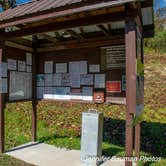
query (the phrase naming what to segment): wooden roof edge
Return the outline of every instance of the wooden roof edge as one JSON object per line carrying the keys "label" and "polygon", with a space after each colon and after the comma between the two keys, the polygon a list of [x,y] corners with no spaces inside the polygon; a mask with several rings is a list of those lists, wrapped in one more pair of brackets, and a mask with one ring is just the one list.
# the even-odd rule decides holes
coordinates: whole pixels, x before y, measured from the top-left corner
{"label": "wooden roof edge", "polygon": [[[135,1],[134,2],[139,1],[137,0],[116,0],[114,1],[110,1],[104,2],[106,1],[99,3],[91,4],[84,6],[83,5],[79,7],[75,8],[70,8],[63,10],[57,11],[55,7],[55,10],[50,9],[50,10],[43,12],[45,13],[40,12],[28,15],[26,15],[19,17],[15,17],[11,19],[7,19],[2,21],[0,21],[0,29],[12,26],[15,26],[21,24],[33,23],[34,22],[44,20],[50,18],[60,17],[64,16],[68,16],[72,14],[75,14],[83,12],[91,11],[99,9],[112,7],[116,6],[121,5]],[[148,0],[142,0],[142,2],[146,1]],[[12,10],[11,8],[10,10]]]}

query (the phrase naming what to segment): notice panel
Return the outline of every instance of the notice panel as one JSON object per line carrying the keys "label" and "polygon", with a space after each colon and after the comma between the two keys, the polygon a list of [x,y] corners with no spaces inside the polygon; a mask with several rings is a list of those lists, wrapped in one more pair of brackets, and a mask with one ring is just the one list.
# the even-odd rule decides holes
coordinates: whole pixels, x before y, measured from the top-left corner
{"label": "notice panel", "polygon": [[[116,45],[118,46],[114,46],[104,47],[102,49],[103,51],[102,52],[103,54],[101,59],[102,61],[101,63],[103,64],[101,65],[106,67],[106,69],[118,69],[125,68],[125,46],[123,45]],[[103,58],[104,57],[106,58]]]}
{"label": "notice panel", "polygon": [[121,81],[108,81],[106,82],[106,86],[107,92],[113,93],[120,92],[121,92]]}
{"label": "notice panel", "polygon": [[19,72],[14,71],[10,71],[10,75],[9,90],[9,100],[11,101],[16,100],[20,100],[31,99],[32,97],[32,75],[31,73]]}

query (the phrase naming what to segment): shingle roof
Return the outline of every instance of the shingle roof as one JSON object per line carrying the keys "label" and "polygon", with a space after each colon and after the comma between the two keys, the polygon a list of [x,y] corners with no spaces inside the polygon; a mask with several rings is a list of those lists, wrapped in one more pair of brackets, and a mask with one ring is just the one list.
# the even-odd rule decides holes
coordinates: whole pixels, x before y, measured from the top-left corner
{"label": "shingle roof", "polygon": [[17,7],[9,9],[5,11],[0,14],[0,21],[2,21],[8,19],[19,17],[27,15],[32,14],[39,12],[41,12],[52,9],[65,6],[72,5],[74,3],[78,3],[84,0],[36,0],[25,4],[19,5]]}
{"label": "shingle roof", "polygon": [[107,2],[111,2],[114,4],[120,4],[128,2],[134,1],[136,0],[34,0],[34,1],[24,4],[18,6],[14,8],[9,9],[1,13],[0,14],[0,21],[4,21],[19,17],[26,16],[37,13],[44,12],[48,10],[54,9],[62,7],[70,7],[74,4],[83,4],[82,6],[87,4],[88,3],[94,4],[97,3]]}

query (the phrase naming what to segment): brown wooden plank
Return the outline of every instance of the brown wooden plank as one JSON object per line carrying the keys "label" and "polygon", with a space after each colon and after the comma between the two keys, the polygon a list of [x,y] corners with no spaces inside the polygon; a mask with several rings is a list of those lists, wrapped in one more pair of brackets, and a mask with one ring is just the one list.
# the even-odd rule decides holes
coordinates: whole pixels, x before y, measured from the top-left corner
{"label": "brown wooden plank", "polygon": [[46,47],[38,48],[37,51],[40,52],[46,52],[62,50],[81,48],[98,47],[110,45],[123,44],[124,44],[124,39],[123,35],[119,36],[120,35],[116,36],[115,36],[111,38],[106,38],[106,37],[90,39],[85,39],[81,42],[78,41],[72,42],[71,41],[62,43],[58,43],[55,45],[51,47]]}
{"label": "brown wooden plank", "polygon": [[[3,153],[5,149],[5,125],[4,121],[5,121],[4,115],[5,99],[5,94],[0,94],[0,153]],[[4,41],[0,40],[0,63],[4,61],[5,57],[3,56],[5,56],[4,51],[5,48]]]}
{"label": "brown wooden plank", "polygon": [[[16,43],[13,41],[14,42],[10,41],[5,41],[5,46],[11,47],[23,50],[29,52],[33,52],[33,49],[30,47],[20,44]],[[17,41],[16,40],[16,42],[17,42]]]}
{"label": "brown wooden plank", "polygon": [[[55,31],[77,27],[87,26],[90,25],[94,25],[102,23],[107,23],[113,21],[121,21],[125,19],[125,17],[126,13],[124,12],[117,12],[119,13],[115,13],[107,15],[102,15],[91,17],[86,18],[82,18],[75,20],[66,21],[61,23],[53,23],[36,27],[32,28],[23,28],[23,29],[10,32],[2,33],[1,31],[0,35],[4,38],[7,39],[13,38],[20,37],[28,35],[37,34],[51,31]],[[137,11],[133,11],[131,12],[133,17],[137,14]]]}
{"label": "brown wooden plank", "polygon": [[[40,21],[45,19],[49,19],[57,17],[68,16],[74,14],[78,14],[82,12],[87,12],[96,10],[105,8],[109,8],[115,5],[119,6],[125,2],[118,3],[120,2],[117,1],[112,1],[108,2],[104,2],[92,4],[78,7],[74,8],[68,8],[65,10],[56,11],[58,10],[52,10],[42,13],[39,12],[32,15],[29,16],[31,17],[27,17],[27,15],[24,16],[20,18],[15,18],[3,21],[0,22],[0,28],[3,28],[17,25],[22,24],[30,23]],[[133,1],[131,0],[124,0],[127,2]]]}
{"label": "brown wooden plank", "polygon": [[34,51],[32,57],[32,141],[34,141],[35,142],[37,138],[37,107],[36,92],[36,80],[37,64],[38,64],[37,53],[36,47],[37,43],[37,37],[35,36],[33,36],[33,47]]}
{"label": "brown wooden plank", "polygon": [[107,28],[103,25],[97,25],[97,26],[107,37],[111,35],[110,34]]}
{"label": "brown wooden plank", "polygon": [[[132,125],[133,115],[135,113],[136,107],[136,34],[135,29],[136,31],[135,23],[133,19],[129,19],[127,20],[126,21],[126,33],[125,37],[126,47],[126,139],[125,144],[126,156],[128,157],[132,157],[133,153],[133,129]],[[131,166],[132,164],[132,162],[126,161],[125,164],[127,166]]]}
{"label": "brown wooden plank", "polygon": [[57,44],[58,40],[59,39],[55,39],[57,38],[51,36],[47,34],[39,34],[38,36],[42,37],[55,44]]}

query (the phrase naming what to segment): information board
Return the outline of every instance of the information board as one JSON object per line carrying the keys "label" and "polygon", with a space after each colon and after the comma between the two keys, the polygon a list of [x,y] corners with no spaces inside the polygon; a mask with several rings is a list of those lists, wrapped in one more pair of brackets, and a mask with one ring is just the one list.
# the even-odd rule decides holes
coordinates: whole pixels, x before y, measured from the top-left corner
{"label": "information board", "polygon": [[9,88],[9,100],[11,101],[20,100],[24,100],[31,99],[32,97],[32,74],[30,73],[22,72],[10,71]]}
{"label": "information board", "polygon": [[118,69],[125,68],[125,46],[123,45],[119,45],[115,46],[112,46],[100,48],[102,49],[102,59],[101,57],[102,68],[103,66],[107,69]]}

